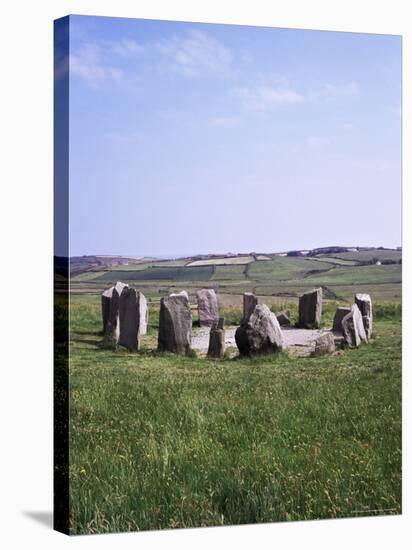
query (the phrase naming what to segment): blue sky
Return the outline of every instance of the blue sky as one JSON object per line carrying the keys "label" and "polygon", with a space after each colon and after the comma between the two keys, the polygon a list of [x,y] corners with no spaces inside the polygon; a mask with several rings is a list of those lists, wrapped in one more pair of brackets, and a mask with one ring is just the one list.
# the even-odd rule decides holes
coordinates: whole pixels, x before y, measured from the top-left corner
{"label": "blue sky", "polygon": [[113,254],[159,256],[176,256],[188,254],[260,251],[265,252],[339,244],[396,246],[401,244],[401,38],[395,36],[94,17],[70,16],[70,254]]}

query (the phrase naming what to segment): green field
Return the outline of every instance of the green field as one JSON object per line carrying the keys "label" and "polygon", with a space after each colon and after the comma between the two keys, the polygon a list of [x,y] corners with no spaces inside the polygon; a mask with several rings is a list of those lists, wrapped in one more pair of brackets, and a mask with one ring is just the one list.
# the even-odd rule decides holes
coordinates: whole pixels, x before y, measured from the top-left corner
{"label": "green field", "polygon": [[[399,305],[375,305],[375,333],[370,344],[323,358],[291,358],[287,354],[253,359],[227,358],[221,361],[161,354],[151,351],[156,342],[158,323],[158,304],[151,305],[149,334],[143,338],[141,352],[134,354],[125,351],[111,352],[100,349],[101,334],[100,299],[99,294],[71,296],[70,371],[70,474],[71,492],[70,531],[77,534],[342,517],[401,513],[401,326]],[[325,304],[324,324],[330,324],[336,303]],[[221,312],[227,317],[241,311],[232,310]],[[297,305],[286,303],[295,315]]]}
{"label": "green field", "polygon": [[354,292],[372,292],[374,301],[399,301],[401,296],[401,283],[402,265],[398,263],[389,265],[360,265],[364,262],[376,258],[384,261],[388,259],[399,262],[401,258],[401,252],[376,249],[372,251],[348,252],[336,256],[296,257],[272,256],[272,260],[262,261],[253,261],[246,265],[225,265],[187,266],[188,260],[157,261],[106,268],[102,270],[93,269],[76,275],[71,279],[71,290],[75,293],[90,293],[99,292],[119,280],[138,286],[148,296],[154,299],[173,290],[186,289],[192,294],[201,286],[215,285],[221,294],[234,295],[241,299],[243,291],[251,291],[264,297],[283,296],[295,301],[300,294],[316,286],[322,286],[327,297],[348,301],[352,300]]}

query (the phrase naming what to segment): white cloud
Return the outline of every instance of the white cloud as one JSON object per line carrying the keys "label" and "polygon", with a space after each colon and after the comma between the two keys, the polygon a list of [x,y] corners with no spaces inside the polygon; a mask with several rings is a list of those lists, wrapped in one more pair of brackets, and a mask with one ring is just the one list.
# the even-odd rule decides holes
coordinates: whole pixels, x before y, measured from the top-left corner
{"label": "white cloud", "polygon": [[183,37],[179,36],[175,36],[170,39],[157,43],[157,48],[167,61],[161,65],[161,70],[174,72],[187,77],[223,77],[228,75],[232,70],[232,66],[233,56],[230,50],[213,37],[202,31],[193,30]]}
{"label": "white cloud", "polygon": [[95,44],[90,43],[86,43],[75,53],[70,54],[70,73],[93,85],[106,81],[118,81],[122,79],[123,75],[123,71],[116,67],[104,64],[101,58],[101,48]]}
{"label": "white cloud", "polygon": [[121,56],[126,58],[130,58],[140,54],[144,52],[145,48],[143,45],[139,44],[135,41],[130,39],[124,39],[117,42],[111,42],[111,49],[113,53]]}
{"label": "white cloud", "polygon": [[316,136],[308,136],[306,140],[306,144],[309,150],[317,150],[322,149],[326,147],[330,144],[330,140],[328,138],[324,138]]}
{"label": "white cloud", "polygon": [[263,86],[252,87],[254,88],[246,87],[233,88],[230,92],[231,96],[239,100],[244,108],[252,110],[259,110],[264,111],[280,105],[291,104],[299,104],[305,102],[305,96],[287,87],[277,87]]}
{"label": "white cloud", "polygon": [[356,82],[352,81],[352,82],[336,84],[326,83],[310,91],[309,95],[311,99],[339,98],[340,97],[350,97],[357,96],[359,92],[359,87]]}

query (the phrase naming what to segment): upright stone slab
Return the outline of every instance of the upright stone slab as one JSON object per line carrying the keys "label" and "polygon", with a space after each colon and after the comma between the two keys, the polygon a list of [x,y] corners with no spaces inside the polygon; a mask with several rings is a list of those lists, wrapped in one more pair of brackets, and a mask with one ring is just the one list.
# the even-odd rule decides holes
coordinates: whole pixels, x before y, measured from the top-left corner
{"label": "upright stone slab", "polygon": [[139,347],[140,310],[140,301],[141,293],[132,288],[125,287],[122,292],[119,299],[119,337],[118,344],[126,348],[130,351],[137,351]]}
{"label": "upright stone slab", "polygon": [[142,292],[139,292],[139,333],[141,335],[147,334],[147,330],[149,317],[149,313],[146,298]]}
{"label": "upright stone slab", "polygon": [[322,288],[318,288],[305,293],[299,298],[299,326],[304,327],[311,327],[318,326],[320,323],[322,311]]}
{"label": "upright stone slab", "polygon": [[291,324],[290,315],[290,311],[288,310],[282,310],[276,314],[276,317],[278,321],[280,326],[290,326]]}
{"label": "upright stone slab", "polygon": [[338,307],[336,310],[334,318],[333,323],[332,331],[337,334],[343,334],[342,320],[351,310],[351,308],[347,307]]}
{"label": "upright stone slab", "polygon": [[189,301],[186,294],[178,293],[161,299],[160,304],[158,343],[158,350],[181,354],[187,354],[191,348],[192,324],[192,318]]}
{"label": "upright stone slab", "polygon": [[212,358],[216,358],[220,359],[224,357],[225,347],[225,340],[224,319],[220,318],[218,323],[215,322],[212,326],[209,335],[209,344],[208,351],[207,355]]}
{"label": "upright stone slab", "polygon": [[262,353],[273,353],[282,350],[284,346],[283,335],[278,321],[276,317],[265,304],[256,306],[248,318],[243,320],[240,326],[236,331],[235,336],[235,340],[241,355],[249,355]]}
{"label": "upright stone slab", "polygon": [[365,293],[360,293],[355,295],[355,302],[359,309],[362,315],[365,331],[368,339],[372,336],[372,303],[370,295]]}
{"label": "upright stone slab", "polygon": [[359,346],[362,341],[367,342],[367,336],[364,328],[362,316],[358,307],[355,303],[351,308],[351,311],[344,317],[342,321],[342,325],[343,335],[346,343],[351,347],[355,347]]}
{"label": "upright stone slab", "polygon": [[117,345],[119,338],[120,331],[119,316],[119,311],[120,297],[116,287],[113,287],[109,305],[109,309],[103,339],[103,347],[110,349],[115,349]]}
{"label": "upright stone slab", "polygon": [[116,288],[119,297],[124,287],[128,286],[123,283],[118,281],[115,286],[110,287],[103,292],[101,298],[102,314],[103,330],[103,334],[105,334],[107,322],[109,318],[110,312],[110,301],[112,297],[113,289]]}
{"label": "upright stone slab", "polygon": [[219,319],[219,315],[217,297],[215,291],[212,289],[201,289],[196,292],[198,308],[200,327],[208,326],[212,326],[215,321],[216,323]]}
{"label": "upright stone slab", "polygon": [[243,320],[247,320],[253,312],[258,303],[258,298],[252,293],[244,293],[243,296]]}

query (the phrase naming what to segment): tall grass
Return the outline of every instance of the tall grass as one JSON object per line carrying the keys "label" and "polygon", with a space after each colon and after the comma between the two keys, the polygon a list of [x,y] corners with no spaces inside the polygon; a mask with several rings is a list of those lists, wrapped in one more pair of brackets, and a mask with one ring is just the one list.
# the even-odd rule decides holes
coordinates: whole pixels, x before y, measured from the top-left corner
{"label": "tall grass", "polygon": [[[98,298],[76,297],[71,306],[70,381],[71,407],[70,428],[71,532],[75,534],[343,517],[401,513],[401,359],[399,309],[375,307],[375,336],[369,345],[321,358],[292,358],[285,354],[260,358],[212,360],[153,353],[146,346],[141,353],[111,352],[99,348],[100,312]],[[157,319],[153,310],[148,341],[156,334]],[[333,304],[325,313],[327,320],[334,310]],[[234,313],[224,311],[224,317],[229,320]]]}

